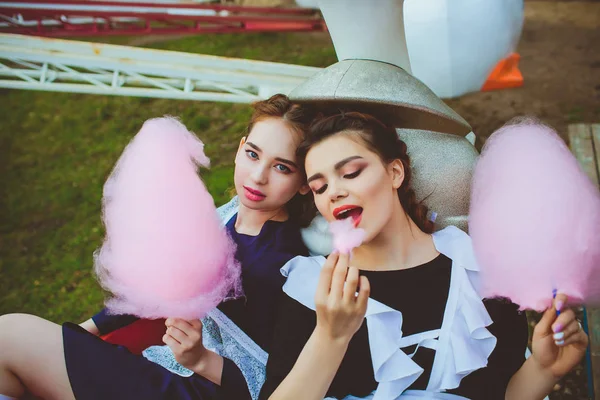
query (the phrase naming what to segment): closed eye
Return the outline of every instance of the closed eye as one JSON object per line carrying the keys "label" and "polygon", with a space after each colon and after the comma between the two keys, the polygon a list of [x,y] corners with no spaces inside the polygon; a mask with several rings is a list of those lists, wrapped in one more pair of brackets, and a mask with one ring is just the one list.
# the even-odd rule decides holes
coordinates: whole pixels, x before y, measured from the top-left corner
{"label": "closed eye", "polygon": [[346,179],[352,179],[357,177],[363,171],[360,169],[352,173],[344,175],[343,177]]}
{"label": "closed eye", "polygon": [[327,188],[328,185],[326,184],[324,185],[319,188],[315,190],[313,190],[315,194],[320,194],[324,193]]}

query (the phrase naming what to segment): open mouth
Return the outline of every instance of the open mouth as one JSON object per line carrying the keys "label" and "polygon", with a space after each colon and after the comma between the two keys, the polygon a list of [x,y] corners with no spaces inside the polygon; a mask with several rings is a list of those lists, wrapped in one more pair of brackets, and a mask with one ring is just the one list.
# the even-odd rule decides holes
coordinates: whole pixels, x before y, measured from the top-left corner
{"label": "open mouth", "polygon": [[362,217],[363,208],[358,206],[352,205],[347,205],[345,206],[339,207],[334,210],[333,215],[337,220],[343,220],[348,218],[352,218],[353,224],[355,228],[360,224]]}

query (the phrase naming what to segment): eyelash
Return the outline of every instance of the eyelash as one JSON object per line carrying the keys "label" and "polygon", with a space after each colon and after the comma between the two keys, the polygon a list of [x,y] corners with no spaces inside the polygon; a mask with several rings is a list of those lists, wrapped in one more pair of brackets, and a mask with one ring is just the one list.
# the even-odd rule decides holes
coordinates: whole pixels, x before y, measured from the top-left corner
{"label": "eyelash", "polygon": [[[344,175],[343,178],[348,179],[353,179],[357,177],[362,171],[360,169],[352,173]],[[320,188],[314,191],[315,194],[320,194],[324,193],[328,186],[327,183]]]}
{"label": "eyelash", "polygon": [[352,173],[344,175],[343,177],[346,179],[353,179],[357,177],[362,171],[361,169],[358,170]]}
{"label": "eyelash", "polygon": [[327,188],[328,185],[326,184],[324,185],[320,188],[316,190],[314,190],[315,195],[316,194],[320,194],[324,193]]}
{"label": "eyelash", "polygon": [[[290,168],[285,165],[281,164],[277,164],[275,167],[280,172],[287,174],[291,173],[292,171]],[[246,153],[250,159],[254,160],[258,160],[258,155],[255,151],[251,150],[246,150]],[[281,167],[284,169],[280,169],[276,167]]]}

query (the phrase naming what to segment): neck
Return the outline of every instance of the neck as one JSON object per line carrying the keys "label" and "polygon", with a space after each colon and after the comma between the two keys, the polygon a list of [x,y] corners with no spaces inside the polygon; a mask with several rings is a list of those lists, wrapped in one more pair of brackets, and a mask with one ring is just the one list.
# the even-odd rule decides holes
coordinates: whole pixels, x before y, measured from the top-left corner
{"label": "neck", "polygon": [[245,206],[240,202],[239,209],[235,225],[236,232],[243,234],[254,236],[259,234],[264,224],[269,220],[280,221],[284,221],[288,219],[288,213],[284,206],[274,210],[257,210],[251,209]]}
{"label": "neck", "polygon": [[374,239],[353,250],[352,264],[362,270],[394,270],[411,268],[430,261],[439,255],[434,245],[432,235],[423,232],[419,228],[405,212],[398,201],[388,222],[380,233]]}

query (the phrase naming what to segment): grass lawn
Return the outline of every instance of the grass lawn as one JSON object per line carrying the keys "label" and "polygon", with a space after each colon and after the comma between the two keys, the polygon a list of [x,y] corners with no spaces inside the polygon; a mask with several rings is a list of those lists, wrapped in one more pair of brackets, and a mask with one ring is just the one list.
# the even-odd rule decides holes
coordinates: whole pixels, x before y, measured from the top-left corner
{"label": "grass lawn", "polygon": [[[224,203],[232,184],[233,156],[250,115],[250,106],[217,103],[4,90],[0,92],[0,209],[0,314],[15,312],[32,313],[59,323],[67,320],[79,322],[102,308],[103,294],[92,274],[92,253],[102,243],[103,231],[100,216],[102,186],[124,147],[147,119],[164,115],[176,115],[206,143],[206,152],[212,162],[212,167],[203,177],[217,204]],[[335,62],[336,58],[328,34],[239,34],[194,36],[165,41],[150,42],[144,46],[163,49],[324,67]],[[139,38],[112,38],[111,42],[120,44],[139,43]]]}

